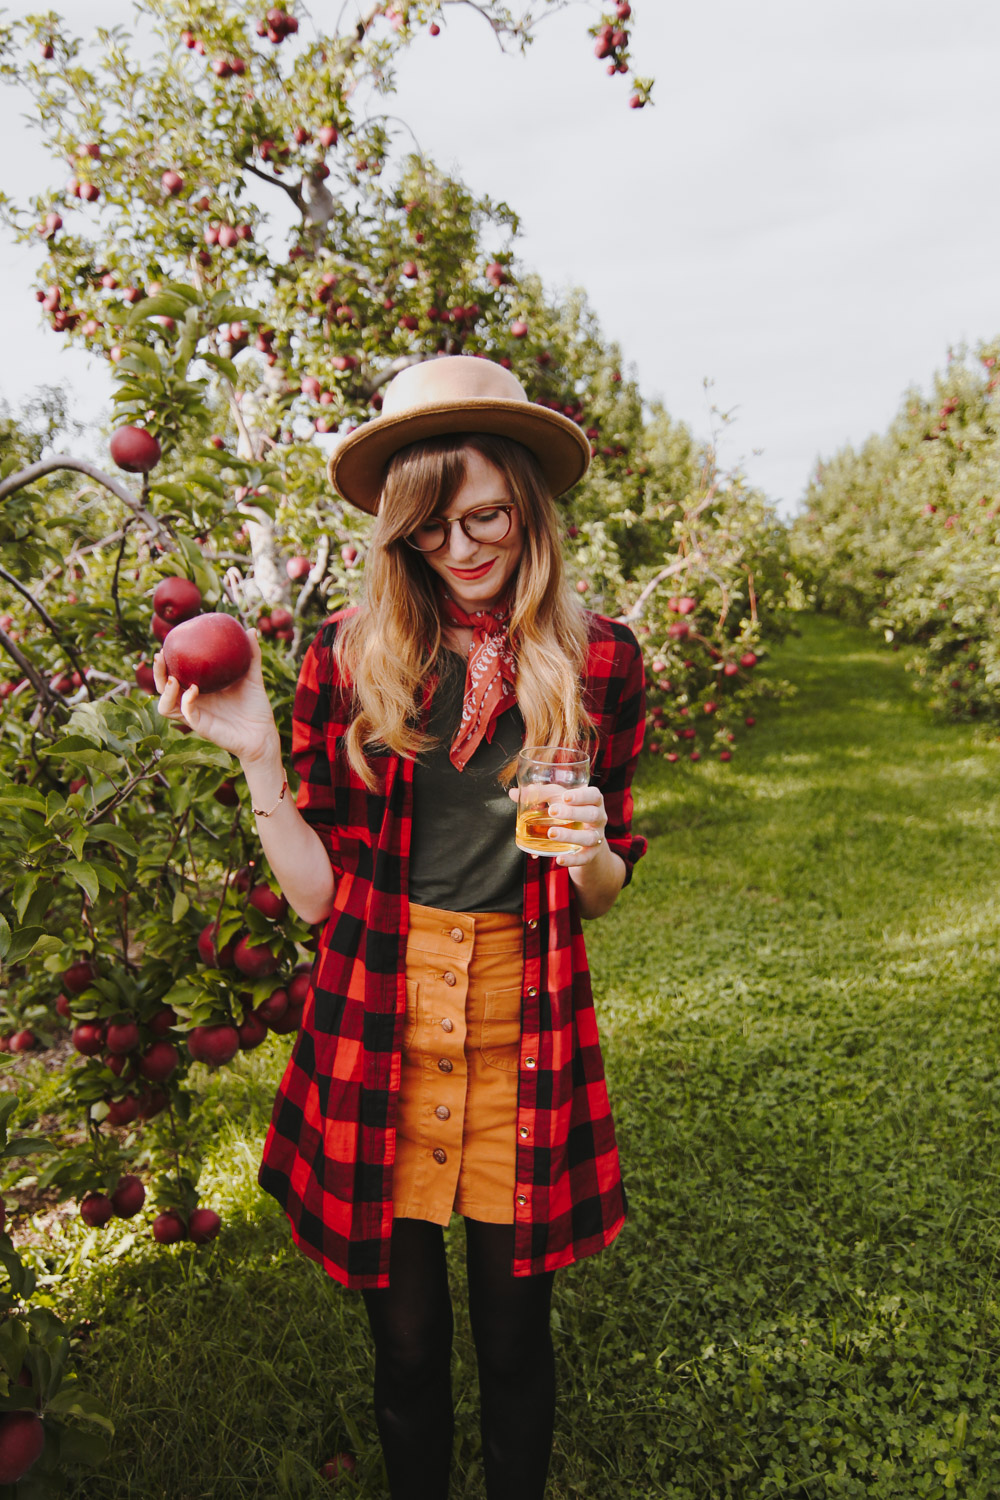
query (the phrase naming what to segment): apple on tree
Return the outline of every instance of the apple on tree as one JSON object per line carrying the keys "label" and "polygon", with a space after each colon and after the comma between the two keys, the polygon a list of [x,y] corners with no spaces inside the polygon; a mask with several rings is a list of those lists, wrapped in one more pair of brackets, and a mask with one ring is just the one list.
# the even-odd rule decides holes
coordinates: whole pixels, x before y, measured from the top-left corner
{"label": "apple on tree", "polygon": [[127,472],[148,473],[159,463],[161,456],[160,444],[154,436],[146,430],[137,426],[130,425],[119,429],[113,435],[110,442],[111,456],[116,465]]}

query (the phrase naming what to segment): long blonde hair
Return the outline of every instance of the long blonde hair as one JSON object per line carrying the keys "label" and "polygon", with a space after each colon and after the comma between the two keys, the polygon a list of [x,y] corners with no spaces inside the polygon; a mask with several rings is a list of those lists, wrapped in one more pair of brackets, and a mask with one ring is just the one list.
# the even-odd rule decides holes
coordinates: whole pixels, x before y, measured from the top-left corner
{"label": "long blonde hair", "polygon": [[592,727],[581,697],[587,652],[587,624],[584,610],[568,588],[560,549],[558,514],[541,472],[531,453],[515,440],[479,434],[425,440],[399,451],[388,466],[365,569],[365,595],[359,611],[341,627],[334,647],[338,666],[353,688],[356,711],[345,741],[350,764],[371,789],[378,782],[365,756],[365,747],[378,743],[400,756],[416,758],[437,742],[418,728],[423,686],[437,665],[443,645],[437,577],[418,553],[403,540],[414,527],[448,507],[466,478],[465,451],[473,449],[499,471],[523,521],[524,548],[513,583],[509,629],[517,660],[517,700],[525,725],[525,744],[582,745],[588,741]]}

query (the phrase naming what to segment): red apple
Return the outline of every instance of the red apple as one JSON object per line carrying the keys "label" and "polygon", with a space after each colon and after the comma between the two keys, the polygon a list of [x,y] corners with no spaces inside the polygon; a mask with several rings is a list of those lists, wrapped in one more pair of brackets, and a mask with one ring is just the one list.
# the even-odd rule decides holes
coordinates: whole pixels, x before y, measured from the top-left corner
{"label": "red apple", "polygon": [[290,1005],[284,1014],[269,1028],[277,1035],[286,1035],[300,1028],[303,1014],[303,1005]]}
{"label": "red apple", "polygon": [[189,1237],[194,1244],[201,1244],[206,1243],[215,1238],[221,1227],[221,1218],[214,1210],[198,1208],[191,1213],[188,1223],[188,1231]]}
{"label": "red apple", "polygon": [[115,1075],[120,1077],[124,1072],[127,1066],[131,1068],[131,1059],[128,1055],[114,1054],[106,1053],[103,1059],[104,1063]]}
{"label": "red apple", "polygon": [[266,944],[254,945],[246,934],[239,939],[234,952],[234,961],[238,970],[248,978],[255,979],[266,977],[276,972],[280,963],[279,958],[273,955]]}
{"label": "red apple", "polygon": [[168,672],[178,680],[183,690],[195,683],[203,694],[220,691],[240,681],[248,671],[251,660],[251,648],[247,633],[234,617],[220,613],[206,613],[174,626],[164,644],[164,657]]}
{"label": "red apple", "polygon": [[153,1235],[157,1242],[163,1244],[171,1244],[184,1240],[187,1236],[187,1230],[184,1221],[178,1212],[169,1210],[160,1213],[154,1220],[152,1228]]}
{"label": "red apple", "polygon": [[136,1050],[139,1044],[140,1037],[138,1025],[133,1021],[114,1023],[108,1026],[106,1041],[107,1050],[114,1054],[126,1054]]}
{"label": "red apple", "polygon": [[740,665],[747,669],[753,668],[757,663],[758,659],[756,655],[753,651],[747,651],[740,656]]}
{"label": "red apple", "polygon": [[338,138],[338,132],[335,126],[329,125],[325,125],[317,132],[320,143],[327,149],[337,144]]}
{"label": "red apple", "polygon": [[201,933],[197,945],[200,958],[208,967],[217,968],[232,967],[234,960],[235,943],[233,939],[226,943],[220,951],[216,948],[217,927],[215,923],[208,923]]}
{"label": "red apple", "polygon": [[191,580],[181,576],[170,576],[165,578],[157,585],[152,598],[153,609],[160,618],[171,625],[185,621],[199,613],[202,603],[201,591]]}
{"label": "red apple", "polygon": [[85,960],[80,960],[68,967],[61,977],[63,988],[72,995],[78,995],[88,988],[95,976],[96,972],[92,962]]}
{"label": "red apple", "polygon": [[511,333],[513,337],[520,339],[525,337],[528,332],[528,324],[522,320],[516,320],[511,325]]}
{"label": "red apple", "polygon": [[294,626],[294,617],[291,611],[281,606],[271,609],[270,617],[271,625],[274,631],[286,630]]}
{"label": "red apple", "polygon": [[167,1035],[177,1020],[177,1014],[171,1006],[167,1005],[156,1012],[147,1024],[150,1031],[156,1038],[161,1038]]}
{"label": "red apple", "polygon": [[240,1050],[252,1050],[263,1043],[266,1037],[268,1028],[265,1023],[256,1012],[251,1011],[245,1016],[238,1029]]}
{"label": "red apple", "polygon": [[169,1101],[167,1093],[160,1089],[145,1089],[140,1093],[138,1103],[138,1114],[140,1119],[151,1119],[161,1112],[167,1105]]}
{"label": "red apple", "polygon": [[276,988],[252,1013],[270,1028],[285,1015],[289,1006],[289,996],[286,988]]}
{"label": "red apple", "polygon": [[62,1018],[68,1020],[72,1018],[71,1005],[69,999],[64,993],[60,993],[56,998],[55,1003],[55,1010]]}
{"label": "red apple", "polygon": [[116,465],[127,472],[147,473],[159,463],[161,456],[160,444],[154,436],[145,429],[135,426],[127,426],[117,430],[111,438],[110,447],[111,456]]}
{"label": "red apple", "polygon": [[146,1195],[145,1188],[141,1180],[134,1175],[126,1174],[120,1178],[117,1186],[111,1195],[111,1202],[115,1215],[122,1218],[130,1218],[140,1211],[144,1204]]}
{"label": "red apple", "polygon": [[356,1470],[356,1461],[353,1455],[342,1451],[323,1464],[320,1469],[321,1478],[335,1480],[340,1474],[353,1474]]}
{"label": "red apple", "polygon": [[35,1411],[16,1410],[4,1413],[0,1418],[0,1484],[13,1485],[19,1482],[41,1455],[44,1447],[45,1435],[42,1421]]}
{"label": "red apple", "polygon": [[154,1082],[164,1082],[176,1069],[179,1059],[177,1049],[167,1040],[156,1040],[140,1057],[138,1067],[140,1074],[145,1078]]}
{"label": "red apple", "polygon": [[10,1038],[9,1049],[12,1053],[19,1053],[31,1050],[35,1047],[37,1040],[35,1033],[29,1029],[23,1029],[14,1033]]}
{"label": "red apple", "polygon": [[112,1202],[104,1193],[92,1192],[84,1196],[80,1206],[80,1215],[90,1227],[104,1227],[110,1220],[114,1213]]}
{"label": "red apple", "polygon": [[227,1024],[209,1026],[197,1026],[187,1035],[187,1045],[192,1058],[214,1067],[219,1066],[231,1060],[239,1049],[239,1035],[236,1028]]}
{"label": "red apple", "polygon": [[248,896],[248,903],[263,915],[273,921],[281,921],[288,913],[288,903],[284,896],[273,892],[269,886],[259,885],[252,888]]}
{"label": "red apple", "polygon": [[290,558],[286,564],[286,573],[290,580],[297,581],[306,577],[310,571],[311,565],[309,558],[300,555]]}
{"label": "red apple", "polygon": [[165,192],[170,196],[177,197],[184,188],[184,179],[176,171],[169,169],[161,175],[161,184]]}
{"label": "red apple", "polygon": [[138,1113],[138,1100],[135,1095],[129,1094],[120,1099],[108,1101],[108,1112],[106,1119],[109,1124],[116,1127],[128,1125],[133,1122]]}
{"label": "red apple", "polygon": [[213,796],[222,806],[233,807],[240,806],[239,794],[233,781],[227,778],[215,789]]}
{"label": "red apple", "polygon": [[287,987],[289,1000],[291,1004],[300,1006],[304,1004],[311,987],[311,972],[307,969],[294,974]]}
{"label": "red apple", "polygon": [[94,1056],[102,1050],[104,1043],[104,1037],[103,1026],[96,1022],[81,1022],[74,1029],[72,1035],[72,1044],[77,1051],[86,1056]]}

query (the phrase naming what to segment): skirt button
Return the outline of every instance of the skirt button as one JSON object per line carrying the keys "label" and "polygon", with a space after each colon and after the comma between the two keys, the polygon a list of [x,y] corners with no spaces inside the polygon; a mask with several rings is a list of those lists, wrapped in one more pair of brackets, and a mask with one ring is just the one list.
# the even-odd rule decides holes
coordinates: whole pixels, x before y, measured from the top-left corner
{"label": "skirt button", "polygon": [[447,1158],[446,1152],[441,1148],[435,1148],[432,1154],[435,1161],[439,1164],[443,1164],[446,1162]]}
{"label": "skirt button", "polygon": [[453,1063],[447,1058],[440,1058],[438,1064],[438,1069],[444,1073],[449,1073],[453,1071]]}

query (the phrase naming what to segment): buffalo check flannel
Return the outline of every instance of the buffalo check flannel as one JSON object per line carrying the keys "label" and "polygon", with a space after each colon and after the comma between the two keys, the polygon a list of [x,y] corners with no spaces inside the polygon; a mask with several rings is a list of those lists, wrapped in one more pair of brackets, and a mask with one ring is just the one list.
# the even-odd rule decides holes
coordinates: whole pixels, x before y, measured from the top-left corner
{"label": "buffalo check flannel", "polygon": [[[328,850],[336,877],[335,903],[322,931],[301,1027],[276,1097],[259,1173],[259,1183],[285,1207],[298,1246],[341,1283],[356,1288],[388,1286],[395,1128],[406,1005],[405,979],[413,762],[376,748],[369,756],[380,786],[371,793],[350,767],[342,743],[352,715],[351,687],[340,679],[331,653],[342,612],[325,621],[303,662],[294,703],[292,761],[300,779],[297,804]],[[513,1275],[546,1272],[595,1253],[611,1243],[623,1227],[626,1204],[601,1055],[583,932],[569,871],[548,858],[524,857],[524,957],[518,1107]],[[608,815],[607,843],[625,862],[627,883],[647,841],[631,833],[631,779],[643,739],[645,716],[643,666],[638,642],[626,626],[590,614],[585,703],[598,731],[591,781],[602,790]]]}

